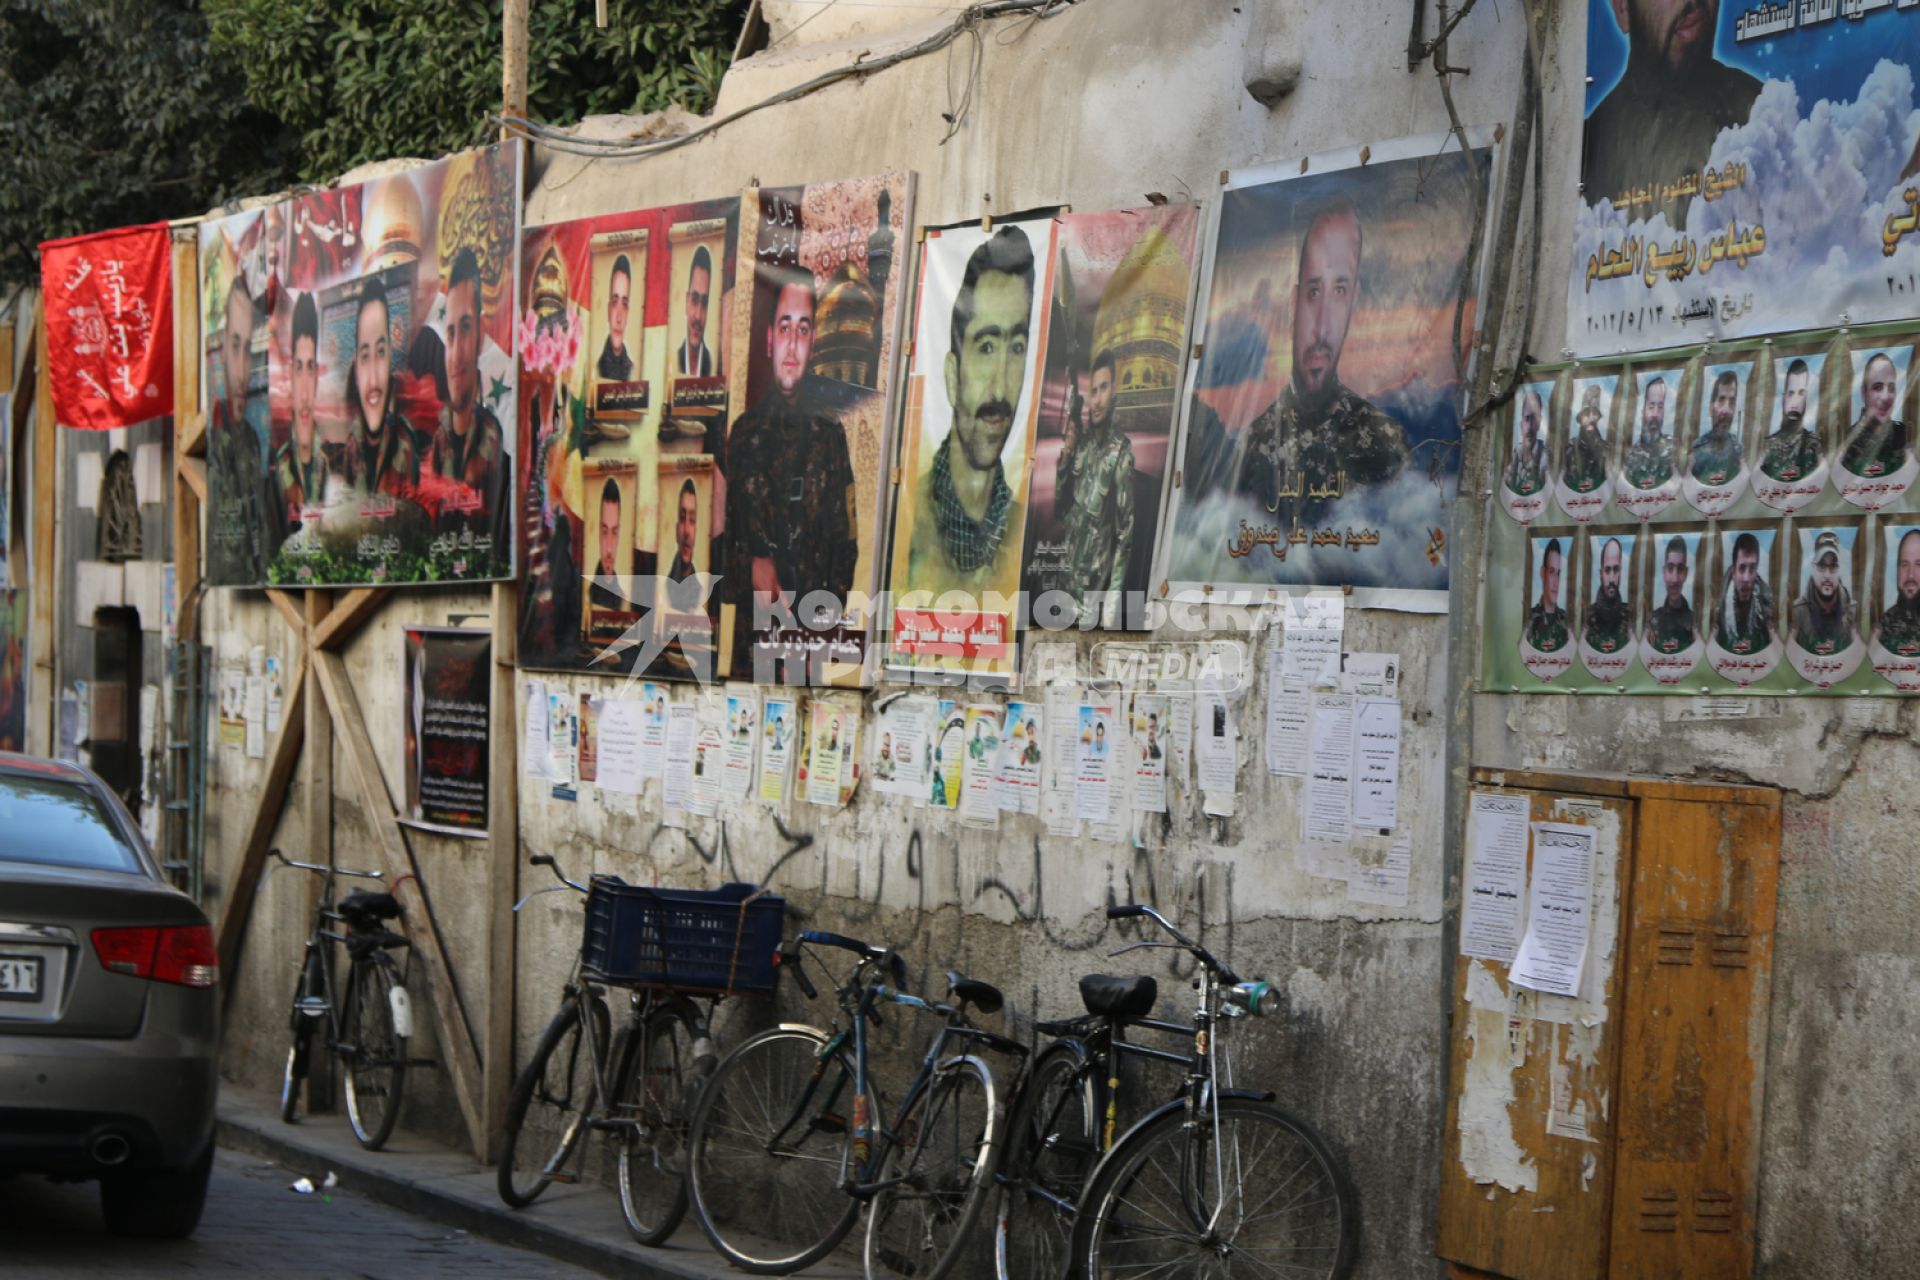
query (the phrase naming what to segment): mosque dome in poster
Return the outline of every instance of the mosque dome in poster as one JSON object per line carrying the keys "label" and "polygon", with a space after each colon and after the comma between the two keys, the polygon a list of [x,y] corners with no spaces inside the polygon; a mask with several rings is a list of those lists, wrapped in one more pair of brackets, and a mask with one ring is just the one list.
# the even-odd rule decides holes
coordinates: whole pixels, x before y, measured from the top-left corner
{"label": "mosque dome in poster", "polygon": [[363,189],[362,228],[369,255],[364,270],[374,272],[391,266],[419,261],[425,228],[422,201],[413,181],[403,174],[369,182]]}
{"label": "mosque dome in poster", "polygon": [[1123,409],[1133,402],[1170,400],[1179,379],[1189,287],[1187,263],[1172,239],[1158,228],[1148,228],[1125,255],[1110,278],[1095,319],[1093,353],[1109,349],[1115,358],[1116,404]]}
{"label": "mosque dome in poster", "polygon": [[822,292],[817,310],[816,335],[811,358],[812,373],[863,387],[875,387],[880,343],[880,301],[860,268],[847,260],[831,275]]}

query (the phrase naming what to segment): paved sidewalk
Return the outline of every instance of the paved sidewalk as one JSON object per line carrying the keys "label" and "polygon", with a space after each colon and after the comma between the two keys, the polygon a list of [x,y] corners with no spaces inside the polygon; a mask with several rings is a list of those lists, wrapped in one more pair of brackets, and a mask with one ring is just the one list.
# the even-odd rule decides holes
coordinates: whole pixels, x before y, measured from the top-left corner
{"label": "paved sidewalk", "polygon": [[[716,1256],[690,1215],[669,1244],[657,1250],[635,1245],[625,1228],[615,1193],[602,1187],[551,1186],[533,1206],[512,1211],[498,1199],[495,1169],[478,1165],[471,1154],[398,1130],[382,1152],[368,1152],[354,1140],[343,1111],[304,1119],[294,1126],[279,1120],[277,1099],[223,1083],[218,1108],[218,1140],[222,1147],[269,1157],[320,1182],[328,1171],[337,1172],[342,1186],[376,1201],[497,1241],[604,1274],[646,1280],[734,1280],[741,1276]],[[855,1280],[860,1266],[836,1259],[801,1274],[823,1280]]]}

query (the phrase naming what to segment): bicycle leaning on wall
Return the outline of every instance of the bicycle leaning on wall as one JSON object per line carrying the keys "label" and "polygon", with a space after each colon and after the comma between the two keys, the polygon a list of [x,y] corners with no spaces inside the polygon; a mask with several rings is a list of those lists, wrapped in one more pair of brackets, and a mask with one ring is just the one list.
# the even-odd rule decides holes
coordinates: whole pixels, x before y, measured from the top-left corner
{"label": "bicycle leaning on wall", "polygon": [[[353,889],[336,907],[333,900],[335,876],[381,880],[381,872],[333,868],[289,859],[276,847],[269,854],[287,867],[322,876],[322,893],[306,942],[289,1017],[291,1040],[281,1091],[281,1115],[284,1122],[297,1123],[299,1097],[311,1073],[316,1036],[323,1051],[335,1054],[345,1069],[343,1078],[348,1121],[358,1141],[369,1150],[380,1150],[391,1134],[399,1113],[408,1062],[405,1049],[413,1031],[405,969],[394,961],[392,951],[409,947],[409,940],[386,926],[403,914],[390,892]],[[345,945],[349,959],[346,979],[336,1000],[331,947],[336,943]]]}

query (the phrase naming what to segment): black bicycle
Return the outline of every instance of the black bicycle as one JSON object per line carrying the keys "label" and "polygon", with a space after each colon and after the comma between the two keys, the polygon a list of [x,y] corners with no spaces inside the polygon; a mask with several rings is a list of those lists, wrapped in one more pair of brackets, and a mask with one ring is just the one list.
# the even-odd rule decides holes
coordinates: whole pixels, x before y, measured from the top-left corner
{"label": "black bicycle", "polygon": [[[1233,1020],[1265,1013],[1269,991],[1265,982],[1247,982],[1150,908],[1133,904],[1108,909],[1109,918],[1151,918],[1176,940],[1135,942],[1111,954],[1161,947],[1187,950],[1197,961],[1195,1018],[1187,1024],[1152,1019],[1158,984],[1151,978],[1084,977],[1080,984],[1086,1017],[1037,1025],[1039,1033],[1057,1038],[1039,1055],[1016,1101],[996,1223],[996,1269],[1001,1280],[1159,1278],[1295,1276],[1339,1280],[1353,1267],[1358,1218],[1341,1166],[1317,1134],[1274,1104],[1272,1094],[1235,1089],[1224,1033]],[[1185,1078],[1178,1094],[1114,1138],[1123,1105],[1120,1062],[1126,1056],[1179,1066]],[[1135,1028],[1188,1039],[1191,1049],[1180,1053],[1127,1039]]]}
{"label": "black bicycle", "polygon": [[[386,927],[403,912],[391,893],[356,888],[334,906],[334,876],[381,880],[382,872],[335,868],[291,860],[275,847],[269,854],[287,867],[322,876],[322,893],[306,943],[289,1017],[291,1038],[281,1093],[281,1118],[296,1124],[302,1087],[309,1079],[316,1037],[323,1049],[336,1055],[344,1068],[344,1093],[350,1125],[358,1141],[369,1150],[379,1150],[390,1136],[399,1114],[407,1068],[406,1044],[412,1033],[412,1015],[404,968],[395,962],[392,952],[410,946],[408,939]],[[331,946],[344,945],[349,959],[346,980],[336,1000]]]}

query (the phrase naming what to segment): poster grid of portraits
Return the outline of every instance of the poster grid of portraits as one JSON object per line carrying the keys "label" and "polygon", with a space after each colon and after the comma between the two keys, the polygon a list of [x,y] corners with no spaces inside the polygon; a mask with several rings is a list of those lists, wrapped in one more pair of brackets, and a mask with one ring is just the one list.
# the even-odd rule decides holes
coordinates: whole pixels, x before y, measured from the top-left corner
{"label": "poster grid of portraits", "polygon": [[518,142],[499,144],[353,185],[309,192],[201,225],[200,258],[208,483],[207,578],[212,585],[288,587],[498,580],[512,573],[511,483],[516,397],[512,303],[516,293],[522,152]]}
{"label": "poster grid of portraits", "polygon": [[1586,690],[1689,694],[1712,692],[1890,694],[1920,692],[1920,471],[1914,441],[1916,330],[1910,325],[1789,334],[1772,339],[1529,370],[1503,414],[1486,592],[1485,686],[1493,691]]}

